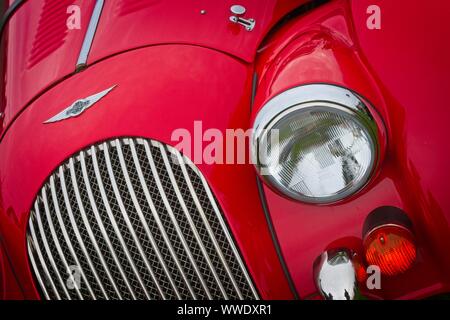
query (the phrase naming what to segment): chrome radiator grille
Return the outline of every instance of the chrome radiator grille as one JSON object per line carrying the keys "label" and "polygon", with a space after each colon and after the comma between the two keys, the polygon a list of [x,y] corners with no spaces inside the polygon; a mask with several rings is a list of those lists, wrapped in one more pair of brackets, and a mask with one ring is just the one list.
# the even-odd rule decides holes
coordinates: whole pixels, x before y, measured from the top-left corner
{"label": "chrome radiator grille", "polygon": [[173,148],[152,140],[129,138],[123,138],[95,145],[80,152],[61,165],[50,177],[39,193],[30,214],[27,241],[30,264],[43,295],[46,299],[253,299],[258,296],[212,193],[203,176],[190,161]]}

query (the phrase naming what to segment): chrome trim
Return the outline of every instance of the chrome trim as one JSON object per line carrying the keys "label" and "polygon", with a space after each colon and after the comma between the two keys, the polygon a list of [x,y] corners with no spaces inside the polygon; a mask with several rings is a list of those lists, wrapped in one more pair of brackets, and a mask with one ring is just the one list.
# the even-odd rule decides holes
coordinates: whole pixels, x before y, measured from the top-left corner
{"label": "chrome trim", "polygon": [[[155,276],[152,268],[149,263],[138,238],[130,221],[122,200],[114,175],[109,154],[108,146],[106,142],[103,145],[108,171],[110,178],[119,207],[122,213],[122,215],[133,238],[140,254],[157,288],[163,299],[166,299],[165,295],[160,286],[158,281]],[[127,175],[126,165],[123,156],[120,143],[118,139],[115,140],[115,147],[117,150],[120,161],[121,168],[124,175]],[[126,181],[128,190],[131,194],[132,200],[136,210],[139,211],[137,200],[134,196],[134,192],[128,177],[124,177]],[[150,299],[149,294],[139,274],[136,270],[139,279],[144,290]],[[134,260],[133,265],[134,267]]]}
{"label": "chrome trim", "polygon": [[76,70],[79,70],[87,66],[87,61],[88,57],[94,38],[101,14],[104,4],[104,0],[97,0],[92,13],[82,46],[79,55],[76,66]]}
{"label": "chrome trim", "polygon": [[35,208],[36,218],[39,231],[41,236],[41,240],[44,246],[45,251],[48,258],[50,262],[50,264],[54,271],[58,280],[59,284],[61,287],[68,300],[72,300],[66,288],[65,283],[62,279],[55,262],[52,254],[47,240],[45,234],[42,223],[42,220],[39,208],[38,207],[36,203]]}
{"label": "chrome trim", "polygon": [[243,17],[246,12],[246,8],[244,6],[240,5],[233,5],[230,7],[230,11],[232,15],[228,19],[233,23],[238,24],[244,27],[248,31],[252,31],[254,28],[256,23],[255,19],[251,18],[250,19],[246,19]]}
{"label": "chrome trim", "polygon": [[[106,263],[94,235],[89,222],[87,218],[87,215],[83,205],[79,191],[78,184],[76,180],[74,165],[72,157],[69,161],[69,167],[71,175],[72,184],[75,191],[76,200],[79,207],[82,219],[87,232],[105,271],[114,289],[120,300],[122,297]],[[83,150],[80,154],[80,160],[82,171],[83,179],[85,183],[90,202],[96,219],[98,214],[97,210],[90,186],[84,157],[84,153]],[[112,256],[115,257],[114,251],[111,251]],[[102,231],[103,224],[101,224],[100,228]],[[112,250],[111,246],[109,244],[109,249]],[[104,232],[101,236],[105,237]],[[105,242],[110,243],[104,238]],[[117,263],[117,257],[114,261]]]}
{"label": "chrome trim", "polygon": [[[43,270],[45,273],[46,279],[50,285],[52,290],[56,297],[56,299],[61,300],[61,297],[51,276],[46,263],[42,254],[41,245],[40,247],[39,242],[37,239],[36,233],[34,230],[34,224],[33,219],[30,219],[28,226],[29,231],[31,238],[32,239],[28,238],[28,249],[31,249],[31,245],[32,246],[36,247],[36,252],[40,262]],[[33,255],[33,251],[28,251],[31,253],[30,256],[31,258]],[[36,264],[36,261],[33,257],[32,259]],[[35,206],[36,208],[36,203]],[[37,270],[39,269],[34,269]],[[47,289],[46,292],[47,294]]]}
{"label": "chrome trim", "polygon": [[345,116],[350,116],[355,117],[365,130],[371,143],[372,156],[370,168],[360,182],[344,192],[322,198],[318,197],[309,197],[290,191],[270,175],[261,174],[260,177],[267,183],[275,188],[282,193],[293,199],[309,203],[329,204],[341,200],[361,190],[370,180],[380,161],[381,149],[381,144],[379,132],[385,131],[375,119],[374,116],[375,110],[371,110],[361,97],[347,89],[333,85],[323,84],[310,84],[296,87],[287,90],[269,100],[259,111],[254,121],[251,142],[252,163],[254,163],[259,173],[262,166],[259,156],[259,150],[261,146],[261,141],[268,141],[267,136],[268,133],[278,121],[292,113],[308,109],[321,110],[332,110]]}
{"label": "chrome trim", "polygon": [[[124,240],[121,232],[112,211],[108,200],[104,190],[103,182],[100,176],[98,174],[97,179],[105,206],[109,217],[115,232],[118,237],[121,244],[122,248],[126,255],[127,259],[130,264],[133,271],[141,286],[144,291],[146,296],[150,299],[150,295],[136,266],[135,262],[132,258],[130,253]],[[139,242],[131,224],[129,220],[121,199],[120,192],[119,192],[111,165],[108,146],[106,142],[99,147],[104,149],[103,150],[109,176],[110,181],[112,185],[120,210],[123,216],[129,230],[141,255],[141,258],[145,259],[145,255],[142,252],[142,248]]]}
{"label": "chrome trim", "polygon": [[71,118],[77,117],[87,110],[87,109],[91,107],[110,92],[112,90],[117,86],[115,85],[111,87],[100,92],[85,98],[78,100],[74,102],[68,107],[63,110],[51,118],[43,122],[45,124],[57,122]]}
{"label": "chrome trim", "polygon": [[253,294],[256,299],[260,299],[251,279],[240,257],[240,255],[228,231],[228,228],[225,223],[207,182],[197,168],[188,158],[182,157],[180,153],[173,150],[184,176],[190,192],[193,198],[197,208],[207,228],[210,237],[225,267],[230,278],[240,297],[243,295],[237,287],[236,282],[230,271],[229,267],[224,258],[222,251],[219,246],[202,207],[199,202],[199,200],[186,169],[185,165],[189,165],[192,170],[197,173],[200,178],[217,217],[222,228],[225,232],[226,237],[229,242],[233,252],[244,275],[251,288]]}
{"label": "chrome trim", "polygon": [[[165,167],[168,173],[173,187],[186,218],[197,242],[208,265],[225,299],[229,299],[220,281],[207,253],[202,241],[201,240],[198,232],[187,208],[173,173],[165,150],[163,145],[159,144],[159,148],[164,161]],[[208,296],[210,299],[212,298],[208,290]]]}
{"label": "chrome trim", "polygon": [[[42,293],[43,292],[46,300],[50,299],[50,297],[47,292],[47,290],[44,285],[44,283],[42,280],[42,278],[36,263],[36,261],[34,261],[34,257],[33,254],[30,254],[30,259],[31,265],[32,265],[35,272],[36,278],[38,282],[42,289]],[[31,240],[27,238],[27,248],[28,252],[32,252],[30,247],[32,244],[32,240]],[[56,293],[56,288],[55,291]]]}
{"label": "chrome trim", "polygon": [[256,130],[256,136],[259,135],[259,131],[267,127],[278,114],[293,107],[304,103],[321,101],[330,102],[347,107],[355,112],[359,110],[371,117],[366,107],[361,104],[361,100],[351,91],[337,86],[325,84],[309,84],[292,88],[285,91],[269,100],[261,109],[255,119],[253,128]]}
{"label": "chrome trim", "polygon": [[[147,221],[146,221],[141,207],[138,201],[125,164],[125,161],[120,144],[120,140],[116,139],[116,146],[118,151],[118,155],[121,163],[122,172],[127,183],[127,187],[138,215],[141,223],[151,244],[154,251],[157,256],[159,261],[162,266],[165,273],[175,293],[179,299],[182,299],[175,285],[162,256],[150,231],[148,227]],[[151,270],[152,269],[149,265],[147,258],[145,258],[146,263],[147,267]],[[152,276],[154,280],[157,284],[157,280],[152,271]],[[165,299],[165,295],[161,289],[159,288],[161,294]],[[133,141],[130,139],[130,145]],[[139,178],[141,179],[141,175]]]}
{"label": "chrome trim", "polygon": [[239,289],[236,284],[235,280],[230,271],[228,265],[225,260],[222,252],[213,233],[208,221],[207,220],[194,189],[190,178],[186,171],[185,162],[180,154],[176,153],[177,160],[180,165],[182,171],[190,192],[196,206],[207,229],[208,234],[212,241],[214,246],[217,251],[220,258],[226,269],[227,273],[231,280],[238,294],[240,299],[242,299],[242,295]]}
{"label": "chrome trim", "polygon": [[[133,158],[139,177],[140,182],[142,186],[145,197],[150,206],[152,215],[164,240],[164,241],[167,246],[171,256],[173,258],[176,265],[182,277],[185,282],[188,289],[192,296],[194,296],[193,290],[183,270],[171,244],[163,225],[160,219],[151,197],[148,191],[148,187],[145,181],[141,166],[138,159],[134,143],[130,138],[130,144]],[[179,295],[178,290],[176,295]],[[142,144],[144,144],[142,139]]]}
{"label": "chrome trim", "polygon": [[101,281],[94,267],[83,240],[82,238],[74,217],[70,203],[69,198],[67,191],[64,172],[61,166],[59,172],[60,182],[64,200],[67,210],[69,220],[73,229],[78,242],[91,271],[93,274],[105,298],[105,299],[109,299],[108,295],[105,290]]}
{"label": "chrome trim", "polygon": [[[215,200],[211,190],[203,175],[199,175],[209,199],[221,226],[223,230],[226,230],[225,235],[229,243],[239,265],[246,279],[249,284],[252,291],[253,295],[256,299],[260,299],[249,275],[241,258],[241,256],[236,247],[230,233],[228,231],[228,227],[227,227],[220,211]],[[228,274],[229,272],[233,283],[236,287],[236,282],[234,278],[231,274],[229,268],[227,264],[225,264]],[[198,172],[198,169],[191,164],[190,164],[192,169]],[[241,297],[242,295],[239,288],[238,292]],[[223,260],[223,253],[221,257]]]}
{"label": "chrome trim", "polygon": [[[28,248],[30,249],[32,245],[36,247],[36,251],[40,262],[43,269],[46,275],[46,279],[50,284],[51,288],[55,295],[57,300],[61,300],[62,299],[60,294],[56,287],[55,283],[53,280],[49,271],[49,268],[46,263],[43,255],[43,251],[42,251],[37,238],[34,225],[33,220],[30,220],[29,225],[29,229],[33,242],[30,242]],[[37,208],[37,204],[35,204],[35,211]],[[29,255],[32,256],[32,254]],[[33,261],[35,261],[34,258]]]}
{"label": "chrome trim", "polygon": [[362,298],[358,288],[358,284],[356,276],[356,272],[354,264],[352,260],[352,253],[346,249],[334,249],[322,253],[316,260],[313,267],[314,278],[316,286],[321,295],[327,300],[353,300]]}
{"label": "chrome trim", "polygon": [[[96,180],[100,190],[102,200],[106,210],[107,214],[116,233],[119,239],[121,247],[127,258],[127,259],[132,267],[134,274],[138,277],[141,287],[142,285],[142,281],[138,275],[136,268],[132,260],[124,242],[121,234],[111,210],[105,191],[102,180],[97,159],[96,151],[93,145],[90,150],[93,162]],[[134,300],[137,298],[126,276],[122,266],[119,261],[116,254],[115,250],[114,250],[100,216],[97,210],[94,210],[96,217],[98,223],[102,231],[104,238],[108,245],[113,256],[117,266]],[[148,295],[147,291],[144,292]]]}
{"label": "chrome trim", "polygon": [[[155,165],[151,151],[148,142],[144,140],[144,145],[147,156],[148,157],[152,172],[159,191],[162,196],[163,201],[167,211],[173,224],[184,249],[186,252],[190,261],[194,268],[206,293],[209,295],[210,294],[203,279],[196,263],[189,248],[172,210],[172,209],[168,201],[160,179],[159,174]],[[191,293],[194,300],[198,299],[197,298],[193,290]]]}
{"label": "chrome trim", "polygon": [[[50,186],[51,196],[57,219],[65,241],[68,248],[72,257],[75,261],[76,265],[80,268],[80,273],[86,285],[91,296],[94,300],[96,299],[94,294],[82,268],[77,256],[76,255],[68,235],[64,224],[62,218],[57,199],[55,188],[54,180],[54,176],[51,176],[50,181]],[[46,210],[47,218],[49,224],[52,231],[53,240],[57,246],[59,252],[61,257],[65,261],[63,253],[54,229],[53,222],[51,219],[50,212]],[[81,295],[78,288],[75,285],[75,289],[81,300],[85,299]],[[67,262],[66,263],[69,271],[69,266]],[[45,191],[45,189],[42,190]]]}
{"label": "chrome trim", "polygon": [[[52,173],[39,192],[30,215],[27,236],[30,267],[34,272],[37,286],[41,287],[42,297],[48,299],[228,299],[258,298],[256,292],[214,198],[199,170],[186,158],[173,148],[155,141],[139,138],[118,138],[87,147],[69,158]],[[81,269],[81,285],[74,291],[65,286],[67,268],[72,265],[78,265]],[[34,230],[37,222],[40,230]]]}
{"label": "chrome trim", "polygon": [[237,16],[241,16],[246,13],[246,8],[244,6],[240,5],[232,5],[230,8],[231,13]]}

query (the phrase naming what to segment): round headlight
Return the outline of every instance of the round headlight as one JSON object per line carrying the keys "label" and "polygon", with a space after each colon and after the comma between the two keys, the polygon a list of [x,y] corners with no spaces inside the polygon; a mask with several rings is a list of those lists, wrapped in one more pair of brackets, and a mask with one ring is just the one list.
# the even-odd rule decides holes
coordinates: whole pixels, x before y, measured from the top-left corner
{"label": "round headlight", "polygon": [[378,161],[379,149],[378,128],[375,120],[361,98],[349,90],[331,85],[317,84],[298,87],[285,91],[268,102],[261,110],[255,120],[252,142],[252,156],[261,176],[276,189],[292,198],[309,203],[328,203],[338,201],[360,190],[368,181]]}

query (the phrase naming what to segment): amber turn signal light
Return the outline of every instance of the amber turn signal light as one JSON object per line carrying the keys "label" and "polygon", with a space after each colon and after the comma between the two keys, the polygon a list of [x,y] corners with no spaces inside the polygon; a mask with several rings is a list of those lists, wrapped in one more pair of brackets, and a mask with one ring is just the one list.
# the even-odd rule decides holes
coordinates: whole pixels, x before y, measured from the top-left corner
{"label": "amber turn signal light", "polygon": [[393,276],[406,272],[412,265],[416,258],[416,246],[414,236],[411,230],[411,223],[404,212],[397,208],[391,207],[383,207],[374,211],[368,219],[368,224],[366,224],[364,239],[364,253],[366,261],[368,265],[375,265],[379,267],[382,274],[389,276]]}
{"label": "amber turn signal light", "polygon": [[416,257],[416,247],[414,243],[413,237],[410,231],[398,226],[391,226],[387,225],[376,229],[368,235],[364,242],[366,262],[370,265],[375,265],[379,266],[381,273],[390,276],[397,275],[404,272],[410,268]]}

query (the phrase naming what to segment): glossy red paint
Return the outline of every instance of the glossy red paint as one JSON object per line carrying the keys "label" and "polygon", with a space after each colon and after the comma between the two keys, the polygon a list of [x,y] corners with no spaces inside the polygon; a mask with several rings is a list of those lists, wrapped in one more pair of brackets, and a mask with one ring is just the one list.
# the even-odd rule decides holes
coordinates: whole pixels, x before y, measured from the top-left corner
{"label": "glossy red paint", "polygon": [[215,49],[237,57],[247,62],[253,62],[258,47],[264,37],[273,25],[282,17],[295,8],[310,1],[308,0],[243,0],[237,2],[246,8],[245,18],[252,18],[256,20],[255,28],[250,33],[240,26],[230,22],[229,17],[231,16],[230,7],[237,3],[233,0],[214,1],[204,0],[195,1],[175,0],[170,1],[156,0],[149,1],[145,0],[132,1],[122,0],[110,0],[105,2],[104,13],[98,27],[96,38],[89,59],[89,64],[114,54],[139,47],[158,44],[191,44]]}
{"label": "glossy red paint", "polygon": [[[107,0],[104,6],[88,61],[91,64],[106,57],[136,48],[159,44],[190,44],[212,48],[239,57],[250,62],[254,59],[257,47],[271,27],[288,12],[311,0],[263,0],[247,0],[241,2],[249,8],[247,14],[257,19],[256,27],[251,33],[229,22],[230,7],[235,2],[228,0],[214,3],[205,0],[192,2],[181,0],[164,1],[160,0]],[[6,130],[16,116],[36,97],[52,86],[75,72],[75,66],[96,0],[24,0],[24,5],[13,15],[2,38],[8,48],[4,64],[5,74],[4,81],[0,82],[1,111],[5,112],[4,120],[0,119],[0,136]],[[66,10],[69,5],[76,5],[80,7],[81,15],[81,29],[70,30],[66,29],[66,21],[69,16]],[[200,14],[200,10],[207,10],[205,15]]]}
{"label": "glossy red paint", "polygon": [[21,288],[17,282],[16,277],[14,273],[8,260],[8,258],[4,252],[1,242],[0,243],[0,299],[3,300],[7,299],[14,300],[18,300],[25,299]]}
{"label": "glossy red paint", "polygon": [[[29,210],[37,192],[48,176],[62,161],[83,147],[105,139],[121,136],[143,136],[174,145],[170,138],[173,129],[186,128],[192,132],[194,120],[203,120],[203,129],[249,128],[256,113],[271,97],[289,88],[302,84],[323,82],[347,87],[361,95],[377,109],[385,124],[388,140],[383,161],[369,185],[356,195],[340,203],[326,206],[307,205],[284,198],[265,187],[265,194],[282,251],[300,297],[317,297],[312,276],[313,261],[324,249],[345,246],[360,252],[362,226],[367,215],[377,207],[389,205],[404,209],[413,222],[418,244],[417,260],[411,270],[395,278],[382,278],[382,289],[367,293],[377,298],[400,299],[422,298],[450,290],[450,258],[446,253],[450,245],[450,199],[447,195],[450,170],[446,169],[450,155],[445,130],[448,111],[444,93],[450,89],[447,76],[450,71],[450,45],[442,35],[448,35],[450,3],[428,4],[424,7],[420,1],[356,0],[335,0],[288,21],[268,35],[269,31],[283,16],[306,1],[302,0],[242,0],[249,15],[257,20],[255,30],[250,33],[228,21],[229,7],[235,1],[143,1],[107,0],[89,58],[89,68],[81,73],[73,73],[94,1],[71,1],[81,5],[84,16],[81,29],[67,34],[60,46],[32,60],[32,48],[38,28],[39,14],[46,0],[33,0],[26,3],[10,21],[6,35],[7,45],[6,76],[1,91],[6,117],[0,142],[0,297],[38,299],[27,258],[25,236]],[[256,186],[256,173],[251,165],[202,165],[198,165],[210,184],[224,211],[253,278],[263,299],[293,299],[270,236]],[[41,124],[76,100],[108,88],[117,83],[117,88],[80,117],[49,125]],[[378,3],[382,10],[382,30],[366,29],[367,6]],[[250,105],[254,69],[258,75],[257,92],[252,112]],[[413,21],[422,21],[421,28],[414,28]]]}
{"label": "glossy red paint", "polygon": [[[0,158],[0,175],[2,200],[4,211],[0,220],[0,232],[3,236],[6,249],[27,298],[37,298],[30,272],[25,245],[25,236],[29,210],[39,189],[46,178],[62,161],[81,148],[105,139],[121,136],[135,136],[148,137],[173,145],[171,134],[176,128],[186,128],[192,132],[194,120],[203,120],[203,129],[216,128],[224,132],[226,128],[246,128],[249,124],[249,108],[252,76],[251,67],[221,53],[208,49],[184,45],[167,45],[145,48],[125,53],[97,64],[63,82],[40,97],[20,116],[6,134],[0,146],[0,154],[9,156]],[[278,299],[288,299],[292,297],[273,246],[261,206],[257,189],[254,168],[250,165],[209,165],[203,164],[198,166],[209,182],[224,211],[262,297]],[[41,123],[80,98],[103,90],[117,84],[115,89],[81,117],[46,125]],[[226,73],[228,77],[212,76]],[[234,79],[230,84],[228,76]],[[33,139],[28,135],[33,131]]]}
{"label": "glossy red paint", "polygon": [[[450,154],[445,147],[448,143],[444,132],[447,104],[443,93],[448,82],[450,44],[439,39],[445,32],[450,6],[440,3],[446,8],[426,7],[415,5],[401,5],[395,1],[333,1],[302,18],[292,21],[267,40],[257,63],[257,71],[260,77],[254,114],[273,96],[291,87],[309,83],[329,83],[350,88],[364,97],[374,105],[384,120],[389,139],[384,161],[368,186],[358,194],[340,203],[324,206],[307,205],[287,199],[265,187],[269,207],[284,255],[301,297],[315,292],[311,267],[315,258],[325,249],[338,240],[339,246],[355,247],[353,242],[344,239],[361,239],[362,226],[367,215],[378,206],[391,205],[404,209],[414,223],[418,239],[418,256],[413,268],[399,277],[382,279],[382,288],[369,294],[384,298],[419,298],[450,289],[448,272],[450,265],[448,260],[450,207],[446,184],[450,177],[450,172],[447,168]],[[382,6],[382,30],[369,30],[366,26],[366,8],[375,2]],[[420,17],[426,27],[418,33],[410,25]],[[439,18],[430,12],[439,12]]]}
{"label": "glossy red paint", "polygon": [[[34,97],[59,80],[68,76],[75,71],[75,66],[93,8],[94,1],[70,0],[35,0],[25,2],[16,13],[12,16],[2,37],[3,44],[7,49],[4,61],[4,71],[3,78],[0,84],[0,92],[2,104],[0,110],[5,112],[4,121],[0,121],[0,135],[7,128],[18,114]],[[67,30],[66,21],[69,16],[66,9],[71,4],[80,6],[81,16],[81,29]]]}

